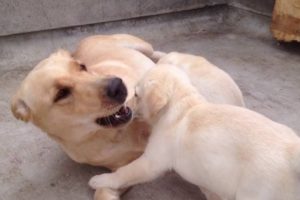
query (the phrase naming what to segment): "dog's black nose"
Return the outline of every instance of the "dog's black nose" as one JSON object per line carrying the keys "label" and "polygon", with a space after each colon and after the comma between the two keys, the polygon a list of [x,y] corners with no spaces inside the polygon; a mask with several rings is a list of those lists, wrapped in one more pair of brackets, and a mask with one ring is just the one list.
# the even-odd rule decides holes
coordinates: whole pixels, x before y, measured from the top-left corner
{"label": "dog's black nose", "polygon": [[107,89],[107,96],[119,103],[124,103],[126,99],[127,95],[127,89],[125,85],[122,80],[123,79],[117,78],[111,78],[113,79],[109,79]]}

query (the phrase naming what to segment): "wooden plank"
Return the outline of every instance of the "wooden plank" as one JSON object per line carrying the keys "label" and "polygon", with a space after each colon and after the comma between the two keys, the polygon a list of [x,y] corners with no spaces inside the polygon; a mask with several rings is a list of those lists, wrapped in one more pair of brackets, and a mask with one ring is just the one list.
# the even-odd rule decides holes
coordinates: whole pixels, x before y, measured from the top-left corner
{"label": "wooden plank", "polygon": [[275,5],[273,12],[272,22],[271,29],[273,35],[277,40],[282,41],[290,42],[291,41],[296,41],[300,42],[300,0],[276,0]]}

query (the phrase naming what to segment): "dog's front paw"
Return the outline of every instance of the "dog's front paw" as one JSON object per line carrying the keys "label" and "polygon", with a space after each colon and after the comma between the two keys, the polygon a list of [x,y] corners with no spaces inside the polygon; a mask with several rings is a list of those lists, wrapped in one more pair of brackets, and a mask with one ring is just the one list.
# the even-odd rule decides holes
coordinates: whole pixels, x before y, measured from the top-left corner
{"label": "dog's front paw", "polygon": [[113,177],[114,177],[113,175],[108,173],[109,174],[105,174],[97,175],[92,177],[89,182],[89,186],[93,188],[93,189],[106,188],[104,187],[115,189],[117,189],[117,185],[116,182]]}

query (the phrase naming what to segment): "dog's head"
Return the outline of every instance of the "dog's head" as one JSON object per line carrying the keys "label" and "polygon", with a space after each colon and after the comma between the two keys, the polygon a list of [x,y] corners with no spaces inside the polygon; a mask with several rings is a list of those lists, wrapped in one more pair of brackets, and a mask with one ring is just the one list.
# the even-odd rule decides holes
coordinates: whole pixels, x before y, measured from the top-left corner
{"label": "dog's head", "polygon": [[157,119],[159,114],[175,99],[176,100],[177,96],[183,92],[182,88],[176,87],[183,81],[188,81],[186,76],[184,75],[182,71],[171,65],[165,64],[160,64],[154,68],[148,71],[144,78],[139,82],[135,88],[135,95],[138,109],[138,113],[142,119],[150,123],[152,123]]}
{"label": "dog's head", "polygon": [[169,64],[159,64],[154,68],[149,70],[141,81],[137,85],[135,88],[135,94],[137,101],[137,111],[141,118],[151,124],[159,117],[161,113],[165,112],[168,107],[172,107],[179,102],[186,96],[194,93],[198,95],[198,93],[195,88],[191,85],[190,81],[186,74],[181,70],[174,66]]}
{"label": "dog's head", "polygon": [[[128,84],[133,88],[132,78],[125,76],[126,81],[115,75],[122,74],[122,68],[124,71],[124,66],[119,67],[113,67],[105,73],[102,74],[87,68],[84,64],[77,61],[67,52],[63,50],[59,50],[48,58],[39,63],[27,76],[16,94],[12,100],[11,107],[13,114],[17,118],[27,122],[30,121],[51,135],[64,134],[64,132],[85,134],[87,132],[91,132],[96,131],[102,128],[116,127],[128,123],[132,117],[132,113],[130,108],[126,106],[128,99],[133,96],[133,89],[128,89]],[[109,63],[112,65],[118,65],[118,63]],[[108,63],[103,65],[109,65]]]}

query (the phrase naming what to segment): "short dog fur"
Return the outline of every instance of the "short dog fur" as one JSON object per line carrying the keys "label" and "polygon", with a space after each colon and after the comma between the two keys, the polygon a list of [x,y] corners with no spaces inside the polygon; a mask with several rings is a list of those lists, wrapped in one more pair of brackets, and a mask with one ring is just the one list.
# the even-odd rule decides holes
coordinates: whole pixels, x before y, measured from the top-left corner
{"label": "short dog fur", "polygon": [[[155,67],[154,61],[164,58],[161,62],[168,62],[176,60],[176,56],[154,51],[150,44],[134,36],[122,34],[102,35],[88,37],[82,40],[75,52],[71,54],[64,50],[60,50],[42,61],[30,72],[23,82],[12,100],[11,108],[16,118],[33,123],[44,131],[61,146],[64,151],[76,162],[107,167],[113,171],[139,157],[143,152],[149,136],[149,127],[147,123],[139,119],[135,114],[136,107],[134,99],[134,86],[148,70]],[[207,87],[207,98],[216,103],[227,103],[237,105],[243,105],[243,98],[239,89],[229,76],[207,62],[202,62],[203,58],[197,56],[190,59],[188,55],[176,54],[184,59],[176,61],[180,69],[182,64],[194,66],[189,69],[188,74],[192,74],[204,83],[196,86],[202,93]],[[105,91],[107,80],[112,77],[121,78],[127,89],[127,96],[124,103],[116,103],[107,98]],[[103,126],[96,123],[96,119],[112,115],[119,110],[122,106],[131,108],[133,118],[119,126]],[[115,199],[117,193],[112,191],[107,192],[98,190],[96,194],[100,199]],[[65,97],[58,101],[54,100],[61,95]],[[228,88],[236,88],[226,94]],[[217,84],[211,84],[213,78]],[[237,98],[233,99],[232,91]],[[198,70],[198,68],[205,69],[207,70]],[[209,94],[219,94],[218,96]]]}
{"label": "short dog fur", "polygon": [[144,153],[140,158],[110,174],[105,174],[93,177],[89,183],[93,188],[106,187],[117,189],[152,180],[168,170],[174,170],[186,180],[206,190],[207,199],[238,200],[300,200],[300,139],[290,128],[275,122],[260,114],[241,107],[226,105],[211,104],[204,99],[190,83],[189,78],[179,70],[169,65],[163,65],[149,71],[146,76],[137,87],[138,106],[143,119],[154,127]]}

